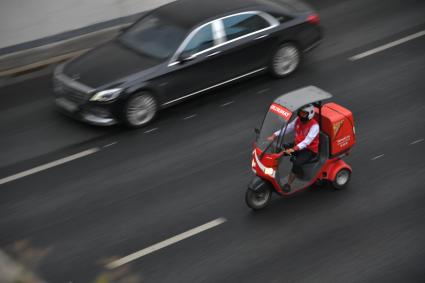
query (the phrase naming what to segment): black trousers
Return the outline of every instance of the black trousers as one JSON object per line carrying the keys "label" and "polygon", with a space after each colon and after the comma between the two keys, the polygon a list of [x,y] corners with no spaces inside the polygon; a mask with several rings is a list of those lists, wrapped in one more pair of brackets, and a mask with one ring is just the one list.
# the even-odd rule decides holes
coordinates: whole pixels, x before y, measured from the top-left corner
{"label": "black trousers", "polygon": [[292,159],[293,164],[292,171],[297,177],[302,178],[304,174],[303,168],[302,168],[304,164],[315,158],[317,154],[312,151],[308,149],[302,149],[302,150],[294,152],[294,156]]}

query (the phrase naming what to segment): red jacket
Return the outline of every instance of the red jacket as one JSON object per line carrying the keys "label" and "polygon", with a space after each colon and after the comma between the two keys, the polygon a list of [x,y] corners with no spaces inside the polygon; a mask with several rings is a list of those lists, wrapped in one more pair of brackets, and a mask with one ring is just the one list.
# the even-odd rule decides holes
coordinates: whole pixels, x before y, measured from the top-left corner
{"label": "red jacket", "polygon": [[[298,118],[295,124],[295,144],[296,146],[304,140],[307,136],[312,126],[318,124],[316,120],[312,119],[305,123],[302,123]],[[307,147],[307,148],[317,154],[318,153],[319,139],[319,134],[317,134],[317,135],[313,140]],[[298,146],[294,149],[298,150]]]}

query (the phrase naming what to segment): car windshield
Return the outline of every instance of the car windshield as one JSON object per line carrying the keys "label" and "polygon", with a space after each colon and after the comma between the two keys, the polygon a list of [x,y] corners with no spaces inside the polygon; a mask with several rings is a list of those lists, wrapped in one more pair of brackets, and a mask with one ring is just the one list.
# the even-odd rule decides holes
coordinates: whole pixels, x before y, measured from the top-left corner
{"label": "car windshield", "polygon": [[[268,138],[272,136],[276,132],[285,128],[291,116],[291,112],[279,105],[273,103],[270,107],[270,109],[267,114],[265,118],[256,142],[258,148],[263,151],[267,149],[267,148],[271,142]],[[269,147],[270,151],[273,147]],[[281,135],[284,133],[280,133]]]}
{"label": "car windshield", "polygon": [[176,50],[185,37],[186,33],[185,29],[175,24],[154,15],[149,15],[133,26],[127,31],[119,37],[120,42],[129,47],[136,50],[141,53],[148,56],[159,59],[165,59],[170,57]]}

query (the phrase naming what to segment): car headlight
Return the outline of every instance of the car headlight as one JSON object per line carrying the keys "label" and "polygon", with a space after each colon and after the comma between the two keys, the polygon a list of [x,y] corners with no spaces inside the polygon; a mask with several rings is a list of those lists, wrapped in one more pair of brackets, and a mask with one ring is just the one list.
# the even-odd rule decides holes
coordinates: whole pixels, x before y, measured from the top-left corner
{"label": "car headlight", "polygon": [[116,88],[114,89],[110,89],[98,92],[91,97],[90,101],[97,101],[101,102],[110,101],[116,99],[122,91],[122,89],[120,88]]}

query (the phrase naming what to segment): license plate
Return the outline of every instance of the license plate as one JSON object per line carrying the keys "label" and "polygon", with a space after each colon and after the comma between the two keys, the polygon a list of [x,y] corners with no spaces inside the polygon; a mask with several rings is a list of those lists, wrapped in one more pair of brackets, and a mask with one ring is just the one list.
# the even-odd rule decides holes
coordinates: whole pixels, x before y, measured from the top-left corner
{"label": "license plate", "polygon": [[56,100],[56,104],[69,112],[74,112],[78,110],[78,106],[74,103],[64,98],[57,98]]}

